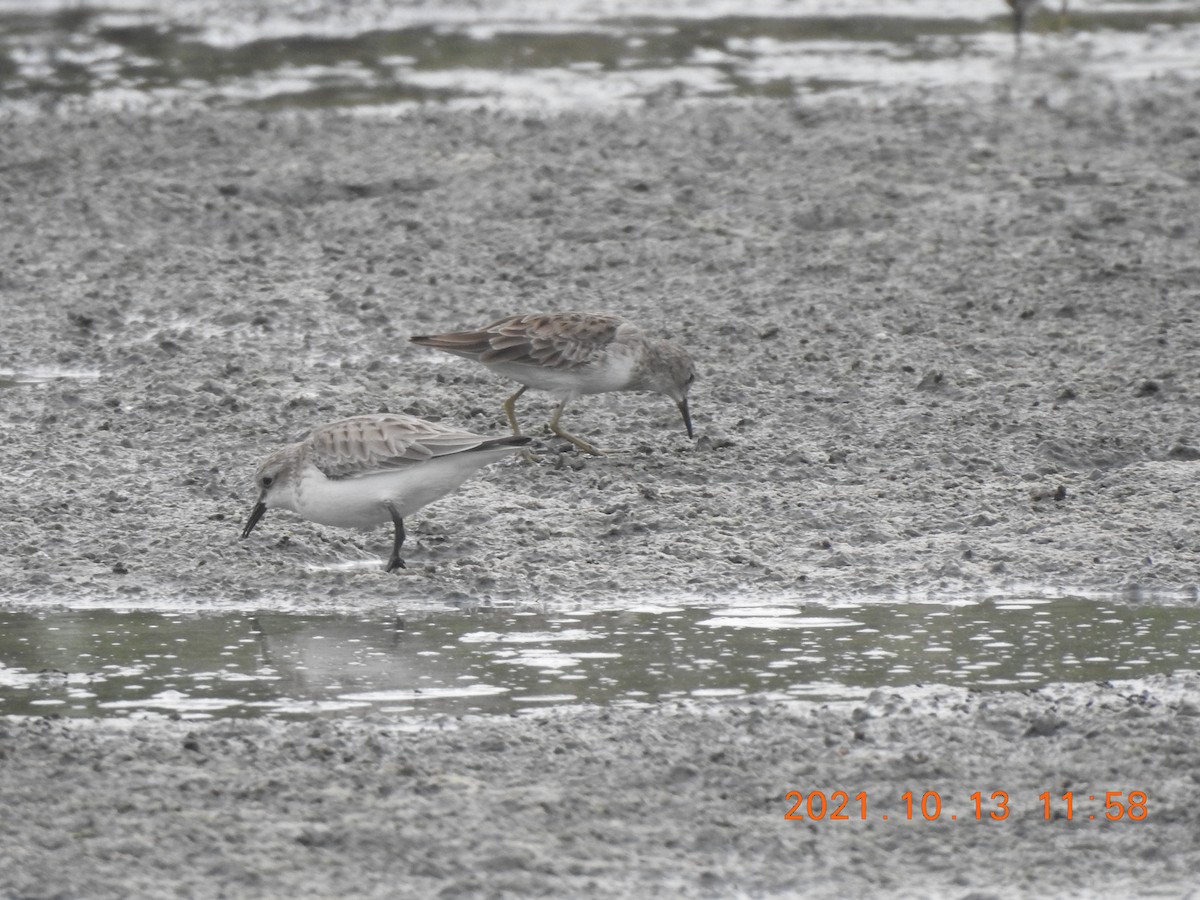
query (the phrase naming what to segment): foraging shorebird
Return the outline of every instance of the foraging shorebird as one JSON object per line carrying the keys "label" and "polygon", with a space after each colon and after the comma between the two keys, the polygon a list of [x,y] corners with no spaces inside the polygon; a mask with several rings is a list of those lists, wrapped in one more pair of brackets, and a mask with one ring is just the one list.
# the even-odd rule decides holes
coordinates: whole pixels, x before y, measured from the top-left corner
{"label": "foraging shorebird", "polygon": [[[1012,11],[1012,27],[1017,48],[1020,49],[1027,16],[1032,10],[1040,4],[1041,0],[1006,0]],[[1065,22],[1067,14],[1068,0],[1061,0],[1058,21],[1060,29]]]}
{"label": "foraging shorebird", "polygon": [[404,518],[456,489],[477,470],[523,447],[531,439],[520,437],[486,438],[399,413],[352,417],[317,427],[302,441],[273,452],[259,467],[254,478],[260,494],[240,537],[247,538],[269,508],[286,508],[315,523],[339,527],[368,529],[390,521],[395,526],[393,548],[385,571],[406,567],[399,554],[405,539]]}
{"label": "foraging shorebird", "polygon": [[589,454],[605,455],[587,441],[562,429],[559,421],[568,403],[581,395],[620,391],[653,391],[670,397],[679,409],[689,437],[694,436],[687,397],[696,376],[692,360],[685,350],[671,341],[649,337],[633,323],[618,316],[574,312],[509,316],[475,330],[411,337],[411,342],[476,361],[498,374],[523,385],[502,404],[515,436],[522,434],[515,413],[515,401],[530,387],[550,392],[560,399],[548,425],[551,432]]}

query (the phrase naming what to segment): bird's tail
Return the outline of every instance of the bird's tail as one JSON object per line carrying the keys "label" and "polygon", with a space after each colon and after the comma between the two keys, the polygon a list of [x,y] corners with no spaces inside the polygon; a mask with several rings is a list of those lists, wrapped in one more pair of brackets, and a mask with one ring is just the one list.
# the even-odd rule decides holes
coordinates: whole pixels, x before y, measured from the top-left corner
{"label": "bird's tail", "polygon": [[529,444],[533,439],[529,436],[520,435],[518,436],[510,436],[491,439],[486,440],[477,446],[472,448],[471,452],[492,450],[511,449],[516,449]]}
{"label": "bird's tail", "polygon": [[476,359],[491,349],[490,334],[484,330],[473,332],[459,332],[434,335],[410,336],[410,342],[422,346],[469,358]]}

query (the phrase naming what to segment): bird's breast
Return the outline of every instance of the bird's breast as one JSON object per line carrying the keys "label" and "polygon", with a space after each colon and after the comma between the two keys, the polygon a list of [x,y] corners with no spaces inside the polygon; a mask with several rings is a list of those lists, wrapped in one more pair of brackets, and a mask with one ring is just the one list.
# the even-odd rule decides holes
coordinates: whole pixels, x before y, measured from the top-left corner
{"label": "bird's breast", "polygon": [[535,389],[547,391],[563,396],[574,396],[624,390],[628,388],[635,365],[634,356],[620,347],[615,347],[598,356],[595,360],[571,368],[553,367],[510,363],[488,364],[489,368],[501,376]]}
{"label": "bird's breast", "polygon": [[456,489],[476,470],[513,452],[516,448],[506,446],[490,450],[476,450],[450,454],[396,469],[385,469],[345,478],[330,479],[313,466],[306,471],[294,493],[293,510],[310,521],[338,527],[369,528],[391,521],[391,506],[403,518]]}
{"label": "bird's breast", "polygon": [[391,516],[383,503],[395,490],[394,479],[373,475],[357,478],[330,479],[313,466],[305,471],[294,492],[292,509],[308,520],[326,525],[351,528],[368,528],[387,522]]}

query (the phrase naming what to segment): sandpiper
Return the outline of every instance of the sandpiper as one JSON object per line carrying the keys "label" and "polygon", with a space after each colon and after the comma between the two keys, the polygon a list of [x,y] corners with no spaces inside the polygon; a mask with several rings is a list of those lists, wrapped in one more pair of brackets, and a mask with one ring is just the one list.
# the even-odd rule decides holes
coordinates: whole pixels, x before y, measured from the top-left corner
{"label": "sandpiper", "polygon": [[473,472],[519,449],[531,439],[520,437],[487,438],[403,414],[381,414],[352,417],[317,427],[302,441],[273,452],[259,467],[254,478],[261,493],[240,536],[247,538],[269,508],[289,509],[308,520],[324,525],[366,529],[391,521],[396,533],[386,572],[406,567],[399,553],[406,537],[402,519],[459,487]]}
{"label": "sandpiper", "polygon": [[[1041,0],[1005,0],[1012,10],[1012,24],[1015,42],[1018,50],[1020,49],[1027,15],[1040,4]],[[1061,30],[1066,20],[1068,0],[1061,0],[1058,18],[1058,26]]]}
{"label": "sandpiper", "polygon": [[685,350],[671,341],[652,338],[631,322],[619,316],[575,312],[562,313],[513,315],[475,330],[411,337],[411,342],[474,360],[496,373],[523,385],[502,404],[515,436],[522,435],[515,413],[515,401],[530,387],[553,393],[560,400],[549,422],[549,430],[590,455],[605,455],[589,442],[561,428],[559,422],[566,405],[578,396],[616,391],[653,391],[674,399],[690,438],[694,434],[686,396],[696,376],[692,360]]}

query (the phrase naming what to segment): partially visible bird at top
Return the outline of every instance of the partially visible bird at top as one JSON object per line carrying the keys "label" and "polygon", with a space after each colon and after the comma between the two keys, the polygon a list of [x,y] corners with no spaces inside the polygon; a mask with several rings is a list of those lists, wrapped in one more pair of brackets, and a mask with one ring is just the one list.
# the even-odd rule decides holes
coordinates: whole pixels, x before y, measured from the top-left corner
{"label": "partially visible bird at top", "polygon": [[568,403],[582,395],[619,391],[648,391],[663,394],[675,401],[690,439],[694,435],[687,396],[696,376],[693,360],[683,348],[668,340],[649,337],[637,325],[619,316],[577,312],[513,315],[474,330],[410,337],[413,343],[477,361],[495,373],[522,384],[502,405],[515,436],[522,434],[515,413],[515,402],[529,387],[550,392],[560,399],[548,424],[550,431],[584,452],[594,455],[606,455],[591,443],[561,428],[560,419]]}
{"label": "partially visible bird at top", "polygon": [[[1012,24],[1015,43],[1018,51],[1021,47],[1027,16],[1040,4],[1041,0],[1005,0],[1012,10]],[[1069,0],[1060,0],[1060,6],[1058,20],[1059,28],[1062,28],[1066,20],[1068,4]]]}

